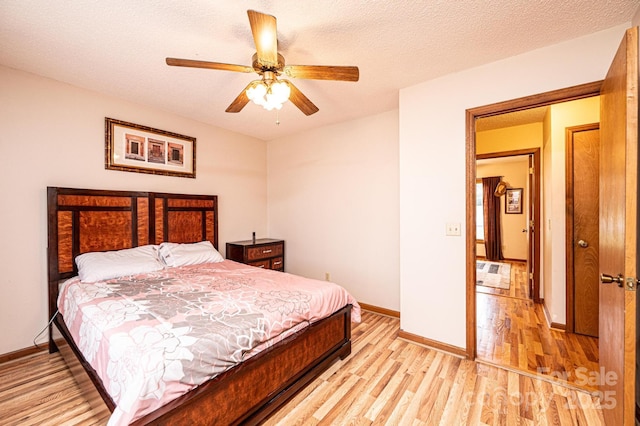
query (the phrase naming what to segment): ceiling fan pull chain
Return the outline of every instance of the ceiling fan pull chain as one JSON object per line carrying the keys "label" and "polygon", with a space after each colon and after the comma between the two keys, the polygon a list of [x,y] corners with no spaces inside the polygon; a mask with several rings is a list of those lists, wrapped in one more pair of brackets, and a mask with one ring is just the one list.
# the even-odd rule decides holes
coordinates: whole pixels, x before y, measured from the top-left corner
{"label": "ceiling fan pull chain", "polygon": [[279,111],[280,110],[276,109],[276,125],[280,126],[278,125],[280,125],[279,115]]}

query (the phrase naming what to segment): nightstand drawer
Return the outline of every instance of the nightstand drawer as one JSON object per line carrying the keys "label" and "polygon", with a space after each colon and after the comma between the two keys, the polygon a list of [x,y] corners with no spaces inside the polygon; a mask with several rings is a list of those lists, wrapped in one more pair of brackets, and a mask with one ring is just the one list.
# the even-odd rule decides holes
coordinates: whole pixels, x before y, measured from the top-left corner
{"label": "nightstand drawer", "polygon": [[271,259],[271,269],[276,270],[282,271],[284,267],[284,261],[283,257],[276,257],[278,258]]}
{"label": "nightstand drawer", "polygon": [[282,256],[283,252],[283,244],[273,244],[271,245],[266,245],[258,247],[253,247],[247,248],[247,260],[251,261],[260,259],[269,258],[276,256]]}
{"label": "nightstand drawer", "polygon": [[247,264],[251,266],[268,269],[272,269],[270,267],[270,260],[267,259],[267,260],[258,261],[254,262],[248,262]]}

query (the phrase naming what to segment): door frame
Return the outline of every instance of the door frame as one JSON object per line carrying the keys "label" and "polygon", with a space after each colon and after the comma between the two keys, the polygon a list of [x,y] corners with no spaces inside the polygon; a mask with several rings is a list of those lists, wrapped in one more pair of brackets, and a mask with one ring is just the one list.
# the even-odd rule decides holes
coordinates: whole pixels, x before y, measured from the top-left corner
{"label": "door frame", "polygon": [[[474,360],[477,354],[476,345],[477,334],[476,315],[476,297],[475,293],[476,277],[476,252],[475,231],[476,227],[475,212],[476,153],[476,130],[475,125],[476,119],[563,102],[585,98],[599,95],[602,84],[602,80],[589,83],[492,104],[465,110],[466,120],[466,147],[465,152],[466,164],[466,282],[466,355],[468,359]],[[535,226],[540,229],[540,217],[534,219]]]}
{"label": "door frame", "polygon": [[600,122],[568,127],[565,140],[566,148],[565,162],[566,178],[566,266],[566,311],[565,332],[575,333],[575,291],[574,268],[575,237],[574,232],[574,208],[573,203],[574,197],[573,160],[573,134],[582,131],[595,130],[600,128]]}
{"label": "door frame", "polygon": [[[533,168],[533,174],[529,170],[528,174],[530,183],[533,177],[533,185],[530,184],[527,193],[527,207],[529,211],[529,222],[527,225],[527,251],[528,255],[527,260],[527,272],[531,271],[530,265],[533,262],[534,267],[533,276],[527,278],[528,298],[537,303],[541,302],[539,289],[540,285],[540,233],[532,231],[531,220],[536,221],[540,216],[540,164],[541,148],[529,148],[517,150],[493,152],[491,153],[477,154],[476,159],[502,158],[516,156],[529,156],[528,168]],[[533,245],[529,240],[533,238]]]}

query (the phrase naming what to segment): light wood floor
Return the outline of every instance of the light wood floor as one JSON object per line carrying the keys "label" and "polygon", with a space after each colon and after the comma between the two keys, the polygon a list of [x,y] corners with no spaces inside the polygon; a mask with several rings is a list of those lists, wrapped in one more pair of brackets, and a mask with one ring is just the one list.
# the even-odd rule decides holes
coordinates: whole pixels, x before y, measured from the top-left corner
{"label": "light wood floor", "polygon": [[[353,352],[347,359],[337,362],[266,421],[266,425],[342,425],[347,424],[436,425],[604,425],[597,398],[587,393],[484,364],[462,359],[398,339],[399,320],[364,311],[362,323],[353,328]],[[0,425],[104,425],[107,413],[92,411],[75,384],[59,355],[44,352],[22,359],[0,364]]]}
{"label": "light wood floor", "polygon": [[548,327],[541,304],[536,304],[526,297],[526,264],[522,262],[512,262],[510,290],[495,289],[481,286],[476,286],[477,320],[477,359],[507,367],[566,381],[570,384],[587,390],[596,391],[595,378],[599,370],[598,357],[598,339],[592,337],[555,330]]}

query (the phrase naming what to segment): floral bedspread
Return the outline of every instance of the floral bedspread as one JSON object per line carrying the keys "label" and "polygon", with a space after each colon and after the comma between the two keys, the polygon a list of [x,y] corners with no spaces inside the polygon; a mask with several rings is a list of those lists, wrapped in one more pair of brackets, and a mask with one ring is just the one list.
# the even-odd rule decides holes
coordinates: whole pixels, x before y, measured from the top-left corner
{"label": "floral bedspread", "polygon": [[260,269],[227,260],[221,262],[165,269],[161,271],[89,284],[73,277],[62,285],[57,305],[70,332],[86,359],[97,372],[116,405],[108,425],[124,425],[156,409],[256,353],[257,349],[267,347],[348,304],[353,304],[352,321],[360,322],[360,306],[346,290],[335,284],[284,273]]}

